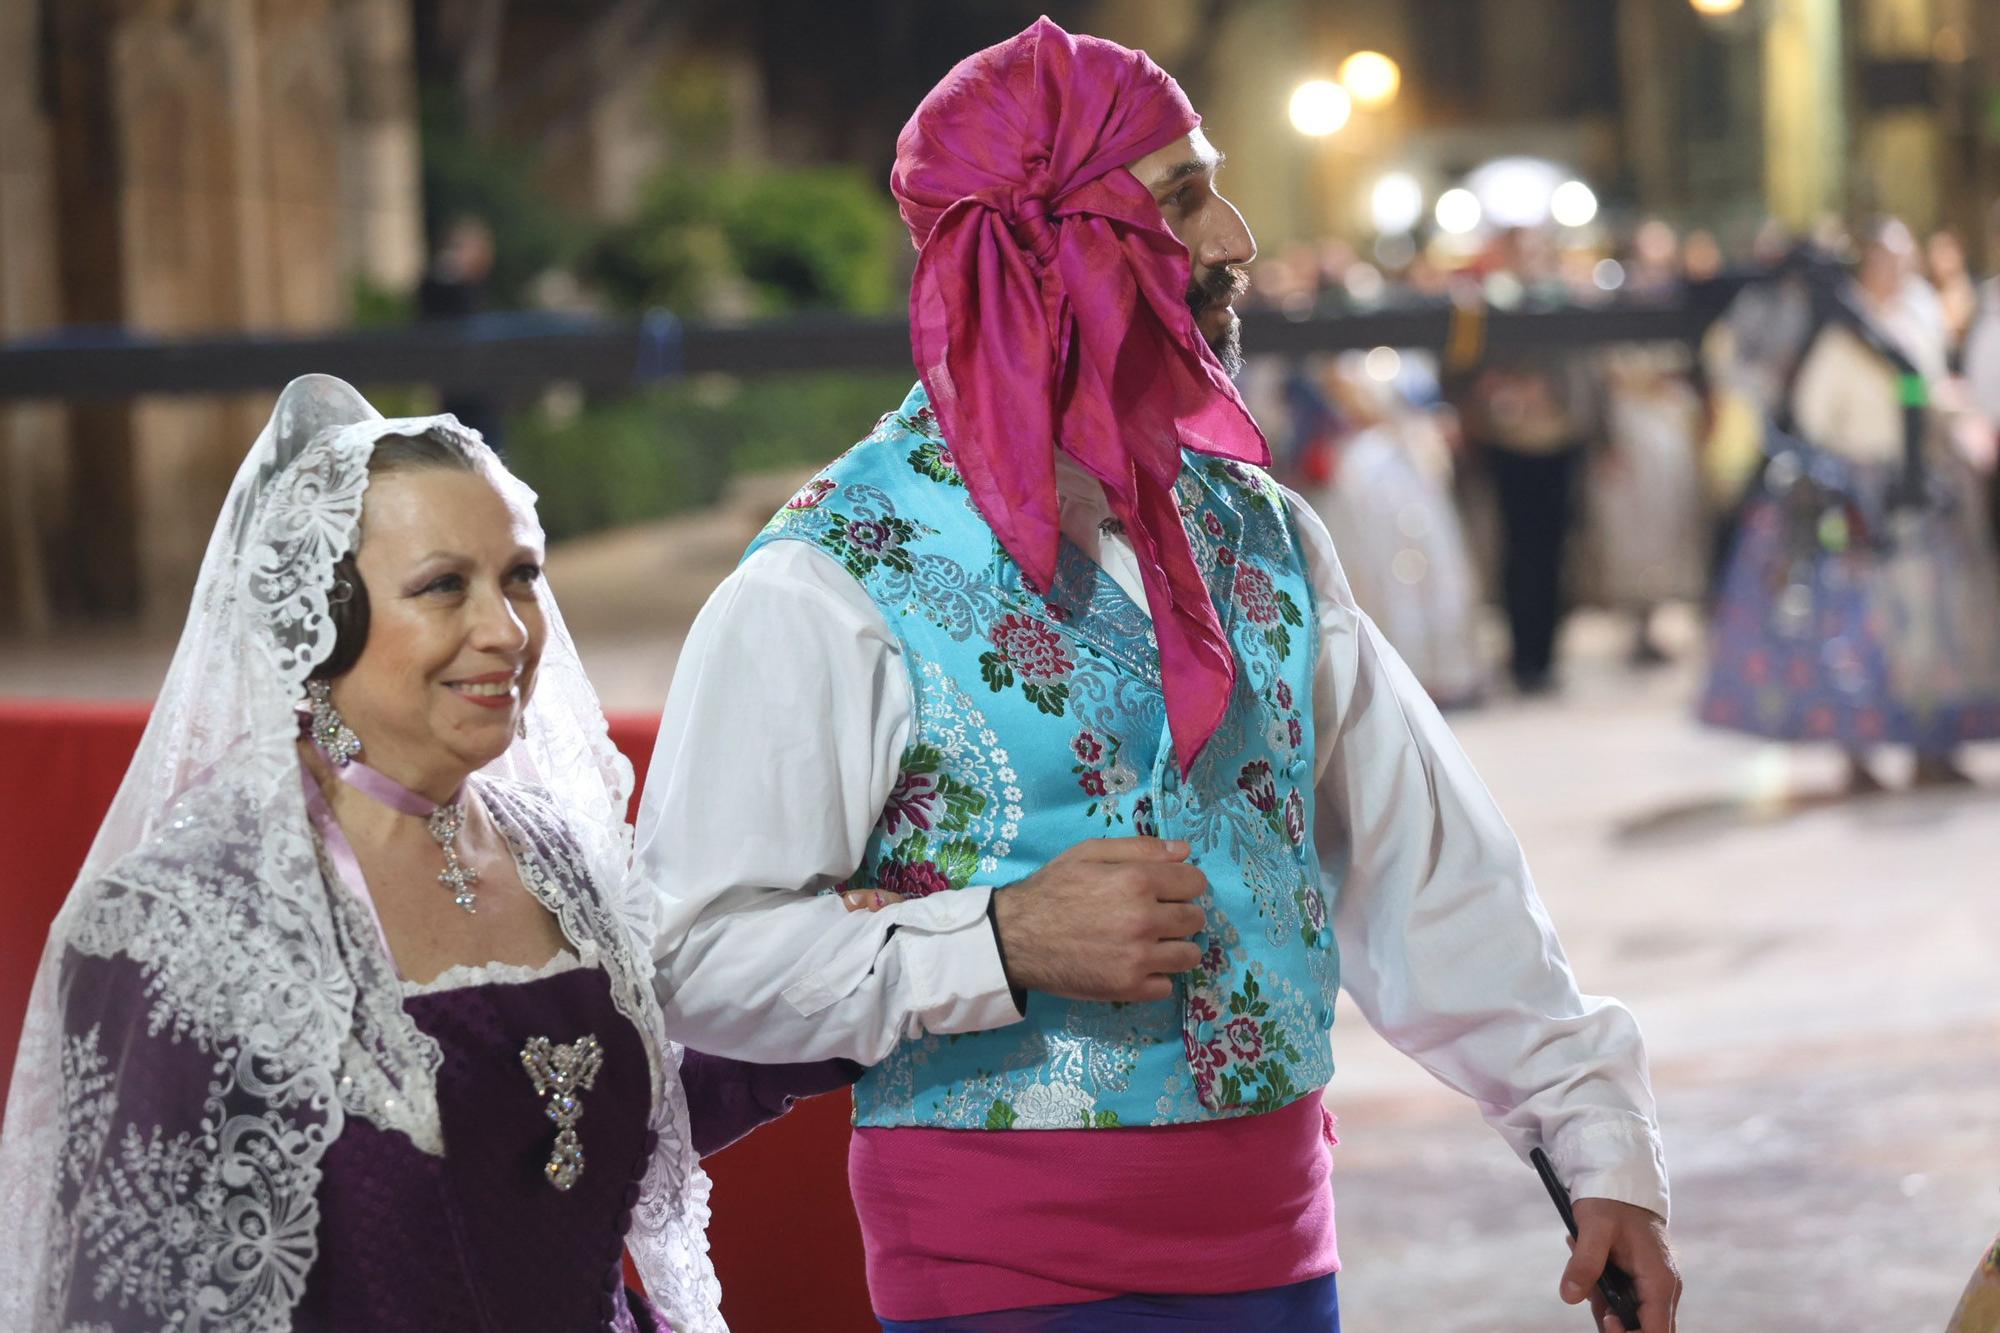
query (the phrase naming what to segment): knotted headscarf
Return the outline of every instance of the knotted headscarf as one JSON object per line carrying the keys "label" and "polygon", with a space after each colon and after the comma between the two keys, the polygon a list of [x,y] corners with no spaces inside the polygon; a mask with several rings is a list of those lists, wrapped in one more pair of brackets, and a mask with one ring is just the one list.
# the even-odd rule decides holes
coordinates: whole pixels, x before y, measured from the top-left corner
{"label": "knotted headscarf", "polygon": [[911,293],[912,345],[917,368],[976,506],[1030,582],[1044,592],[1053,583],[1060,538],[1053,449],[1060,447],[1100,482],[1138,557],[1159,648],[1168,720],[1183,776],[1225,716],[1237,666],[1183,527],[1174,492],[1183,449],[1267,466],[1267,444],[1198,329],[1186,301],[1192,261],[1147,189],[1123,166],[1191,132],[1201,122],[1176,83],[1144,54],[1091,36],[1073,36],[1045,17],[1017,36],[961,61],[924,99],[900,135],[891,186],[919,253]]}

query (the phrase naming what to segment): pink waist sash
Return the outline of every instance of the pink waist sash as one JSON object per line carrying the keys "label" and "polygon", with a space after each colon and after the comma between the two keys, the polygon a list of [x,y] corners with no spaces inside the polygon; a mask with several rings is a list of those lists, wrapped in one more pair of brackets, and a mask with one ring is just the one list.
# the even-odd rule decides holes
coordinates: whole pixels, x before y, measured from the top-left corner
{"label": "pink waist sash", "polygon": [[1334,1121],[1315,1092],[1274,1113],[1195,1125],[1091,1130],[967,1130],[858,1128],[850,1143],[849,1182],[864,1238],[868,1286],[877,1316],[895,1320],[935,1319],[1030,1306],[1084,1301],[1130,1293],[1213,1294],[1255,1290],[1318,1278],[1339,1269],[1330,1176]]}

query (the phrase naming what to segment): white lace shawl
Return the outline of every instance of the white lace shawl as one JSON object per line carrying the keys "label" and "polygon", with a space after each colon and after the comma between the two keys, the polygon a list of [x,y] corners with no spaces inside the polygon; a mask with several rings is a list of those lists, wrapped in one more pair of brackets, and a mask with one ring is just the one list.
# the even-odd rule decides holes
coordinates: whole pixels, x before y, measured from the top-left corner
{"label": "white lace shawl", "polygon": [[[342,381],[315,375],[289,385],[235,480],[204,559],[189,618],[148,727],[76,884],[53,926],[32,991],[0,1140],[0,1330],[285,1330],[315,1262],[320,1160],[351,1115],[442,1152],[434,1091],[440,1051],[410,1020],[367,908],[323,872],[300,788],[294,714],[308,670],[333,647],[326,597],[336,559],[355,545],[372,446],[388,434],[456,431],[494,481],[531,506],[533,495],[451,417],[384,420]],[[477,780],[480,796],[510,837],[525,883],[554,913],[572,946],[598,949],[619,1007],[646,1040],[655,1085],[651,1122],[660,1139],[627,1240],[644,1282],[679,1333],[723,1330],[705,1236],[709,1185],[692,1145],[677,1045],[666,1042],[649,963],[653,905],[628,874],[630,766],[618,753],[551,597],[543,590],[549,633],[523,738]],[[117,1311],[114,1323],[75,1320],[76,1309]],[[180,1051],[162,1078],[161,1046]]]}

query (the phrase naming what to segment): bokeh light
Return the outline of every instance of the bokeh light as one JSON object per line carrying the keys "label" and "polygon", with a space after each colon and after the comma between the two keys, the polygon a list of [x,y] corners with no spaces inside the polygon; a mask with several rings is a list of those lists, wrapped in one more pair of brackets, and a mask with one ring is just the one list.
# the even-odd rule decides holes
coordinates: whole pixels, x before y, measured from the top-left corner
{"label": "bokeh light", "polygon": [[1441,230],[1454,235],[1464,235],[1476,230],[1482,219],[1483,211],[1479,201],[1470,190],[1455,188],[1444,192],[1435,205],[1435,219]]}
{"label": "bokeh light", "polygon": [[1352,113],[1352,97],[1340,84],[1316,78],[1301,84],[1293,93],[1289,105],[1289,117],[1295,129],[1309,137],[1323,137],[1336,133],[1348,123]]}
{"label": "bokeh light", "polygon": [[1566,227],[1581,227],[1587,225],[1597,217],[1599,204],[1594,192],[1581,181],[1570,180],[1557,187],[1551,195],[1549,203],[1550,214],[1557,223]]}
{"label": "bokeh light", "polygon": [[1423,215],[1423,191],[1418,181],[1408,173],[1394,172],[1384,176],[1377,181],[1370,194],[1370,213],[1375,230],[1385,235],[1398,235],[1411,231]]}
{"label": "bokeh light", "polygon": [[1347,57],[1337,71],[1338,82],[1351,96],[1355,104],[1365,109],[1378,109],[1393,101],[1400,89],[1401,73],[1399,66],[1393,59],[1377,51],[1358,51]]}

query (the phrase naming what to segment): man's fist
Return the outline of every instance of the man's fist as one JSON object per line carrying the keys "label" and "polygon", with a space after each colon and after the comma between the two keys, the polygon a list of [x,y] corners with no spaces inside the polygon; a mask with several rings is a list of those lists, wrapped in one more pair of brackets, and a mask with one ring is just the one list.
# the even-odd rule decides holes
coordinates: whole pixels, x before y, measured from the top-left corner
{"label": "man's fist", "polygon": [[1209,887],[1204,874],[1186,862],[1191,850],[1185,842],[1135,837],[1094,840],[1076,845],[1023,881],[995,891],[995,918],[1011,984],[1074,1000],[1151,1001],[1170,997],[1173,975],[1194,969],[1201,953],[1190,937],[1204,929],[1205,913],[1195,902]]}

